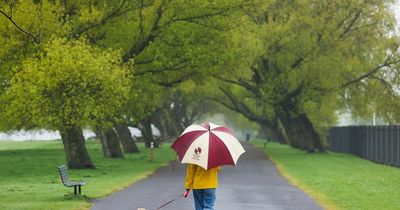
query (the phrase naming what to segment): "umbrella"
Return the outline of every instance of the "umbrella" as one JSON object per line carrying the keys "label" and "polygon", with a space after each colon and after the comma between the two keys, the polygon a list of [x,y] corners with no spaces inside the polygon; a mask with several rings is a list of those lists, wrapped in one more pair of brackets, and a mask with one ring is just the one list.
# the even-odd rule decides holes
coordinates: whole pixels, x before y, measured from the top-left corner
{"label": "umbrella", "polygon": [[192,125],[188,126],[176,141],[170,146],[175,150],[179,157],[181,163],[190,163],[198,165],[207,170],[217,166],[226,165],[235,165],[240,155],[244,153],[245,151],[242,146],[229,128],[209,122],[198,125]]}

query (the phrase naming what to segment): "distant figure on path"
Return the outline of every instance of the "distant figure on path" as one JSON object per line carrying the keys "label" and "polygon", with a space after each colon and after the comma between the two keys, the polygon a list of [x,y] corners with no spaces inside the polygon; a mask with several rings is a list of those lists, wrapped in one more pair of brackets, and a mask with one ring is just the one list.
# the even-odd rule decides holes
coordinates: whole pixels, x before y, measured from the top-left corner
{"label": "distant figure on path", "polygon": [[214,210],[215,203],[216,197],[216,189],[218,186],[218,173],[221,167],[215,167],[208,170],[194,164],[189,164],[187,168],[187,172],[185,182],[186,193],[185,191],[184,196],[186,198],[191,188],[193,191],[194,201],[196,210]]}
{"label": "distant figure on path", "polygon": [[246,135],[246,141],[249,141],[250,139],[250,134],[248,132]]}

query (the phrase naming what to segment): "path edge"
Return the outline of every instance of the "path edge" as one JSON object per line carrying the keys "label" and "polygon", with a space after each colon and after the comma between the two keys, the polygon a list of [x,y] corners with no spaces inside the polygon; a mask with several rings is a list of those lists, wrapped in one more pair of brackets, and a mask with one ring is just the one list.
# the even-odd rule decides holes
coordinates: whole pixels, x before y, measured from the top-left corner
{"label": "path edge", "polygon": [[271,161],[275,166],[282,177],[287,180],[290,184],[296,187],[301,190],[309,196],[321,207],[325,210],[342,210],[339,206],[329,199],[323,194],[310,188],[305,184],[300,181],[291,175],[285,168],[285,167],[278,163],[272,156],[267,153],[266,148],[263,148],[259,145],[255,144],[251,142],[254,146],[261,150],[265,155],[267,159],[271,160]]}
{"label": "path edge", "polygon": [[124,190],[138,182],[150,177],[150,176],[154,175],[157,171],[165,167],[171,166],[171,164],[174,164],[176,160],[174,159],[167,163],[163,164],[158,167],[153,171],[149,172],[145,172],[141,174],[140,174],[132,180],[133,181],[127,184],[127,185],[120,188],[116,189],[109,193],[104,195],[104,196],[87,199],[86,200],[87,203],[89,203],[89,207],[87,208],[85,208],[85,210],[89,210],[95,205],[94,201],[97,200],[99,200],[110,196],[113,194]]}

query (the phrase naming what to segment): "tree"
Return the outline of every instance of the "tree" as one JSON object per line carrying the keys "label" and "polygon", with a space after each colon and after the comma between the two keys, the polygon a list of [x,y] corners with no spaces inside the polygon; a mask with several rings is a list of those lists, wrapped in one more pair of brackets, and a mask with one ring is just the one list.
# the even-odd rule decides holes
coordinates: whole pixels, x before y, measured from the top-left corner
{"label": "tree", "polygon": [[[1,74],[2,78],[2,85],[7,85],[9,80],[8,76],[12,76],[12,66],[16,66],[25,57],[29,57],[36,51],[40,50],[40,45],[49,41],[52,36],[56,36],[70,38],[74,39],[88,30],[98,25],[97,21],[106,22],[113,18],[118,17],[130,10],[131,7],[126,8],[128,1],[117,1],[113,2],[107,6],[100,2],[96,8],[94,5],[82,2],[82,5],[77,1],[70,1],[56,2],[55,1],[44,1],[0,1],[1,19],[0,30],[2,37],[0,41],[4,45],[0,50],[1,71],[5,74]],[[109,138],[109,140],[102,141],[105,150],[104,154],[108,154],[111,156],[123,156],[120,151],[119,144],[112,143],[114,138]],[[94,39],[87,35],[92,43]],[[111,134],[112,130],[108,129],[107,133]],[[34,36],[33,45],[30,43]]]}
{"label": "tree", "polygon": [[84,139],[81,131],[82,126],[95,125],[101,120],[104,127],[111,127],[113,122],[128,96],[131,84],[130,72],[120,59],[119,51],[104,50],[90,46],[85,40],[69,40],[55,38],[43,46],[43,51],[37,53],[34,57],[24,60],[21,66],[15,69],[15,73],[1,98],[4,108],[2,112],[3,117],[8,120],[11,128],[26,128],[41,127],[59,130],[63,141],[67,161],[70,168],[95,168],[86,150]]}
{"label": "tree", "polygon": [[[231,28],[236,27],[236,22],[241,7],[251,3],[251,1],[191,1],[137,1],[129,3],[121,1],[128,4],[131,10],[120,16],[103,16],[93,22],[87,30],[83,30],[86,35],[97,44],[108,47],[121,47],[125,52],[123,56],[124,62],[134,58],[136,64],[134,76],[137,81],[135,91],[140,93],[139,101],[132,97],[131,106],[127,107],[125,120],[127,124],[133,125],[139,119],[139,127],[144,135],[148,145],[153,139],[151,132],[152,119],[151,114],[162,104],[157,100],[148,100],[147,95],[151,95],[157,92],[163,96],[162,92],[187,80],[201,80],[212,71],[220,71],[221,67],[227,63],[232,62],[233,58],[227,49],[234,49],[229,38]],[[138,106],[145,106],[147,111],[142,112]],[[126,11],[125,7],[118,11]]]}
{"label": "tree", "polygon": [[199,92],[191,89],[194,87],[191,87],[192,82],[187,81],[182,83],[177,87],[169,90],[164,96],[163,105],[159,107],[157,111],[152,115],[152,121],[159,130],[163,138],[167,139],[176,138],[190,125],[199,120],[203,114],[207,111],[209,102],[204,100],[202,96]]}
{"label": "tree", "polygon": [[13,75],[13,68],[21,63],[23,59],[30,56],[38,50],[38,47],[43,40],[47,40],[54,36],[63,36],[69,33],[69,29],[68,25],[63,24],[63,20],[60,14],[63,14],[63,10],[60,5],[51,3],[47,1],[44,2],[39,5],[35,4],[31,1],[17,1],[0,0],[0,55],[0,94],[4,86],[7,86],[9,78]]}
{"label": "tree", "polygon": [[[154,95],[153,92],[158,92],[192,78],[196,78],[204,75],[222,62],[221,56],[216,56],[227,46],[222,35],[225,29],[233,24],[230,18],[243,2],[238,0],[213,2],[195,1],[172,1],[162,0],[152,1],[142,0],[132,1],[124,0],[102,1],[62,1],[60,4],[63,9],[63,14],[61,18],[71,31],[67,38],[87,37],[91,44],[105,48],[122,49],[124,63],[134,59],[135,63],[134,79],[136,80],[132,97],[126,110],[121,124],[115,124],[116,128],[124,127],[123,131],[128,132],[127,125],[133,125],[142,119],[148,131],[150,123],[146,123],[145,118],[159,106],[158,100],[146,100],[148,95]],[[36,1],[41,4],[49,1]],[[121,142],[133,142],[128,139]],[[146,107],[142,112],[141,106]]]}
{"label": "tree", "polygon": [[[247,115],[249,119],[266,121],[269,128],[276,130],[273,125],[280,125],[292,146],[299,147],[311,151],[315,149],[324,150],[319,132],[324,126],[328,126],[335,120],[334,112],[347,102],[339,97],[344,94],[350,98],[349,90],[350,86],[358,84],[363,85],[366,81],[390,69],[395,70],[395,65],[399,62],[396,42],[397,38],[393,33],[393,17],[385,1],[376,1],[372,2],[364,1],[351,2],[345,1],[300,1],[291,1],[268,2],[258,10],[254,9],[250,14],[254,24],[258,25],[259,31],[256,35],[262,42],[264,52],[260,53],[249,68],[251,77],[215,76],[221,80],[228,83],[242,90],[231,91],[227,89],[222,90],[231,103],[227,105]],[[361,102],[356,95],[359,89],[355,87],[353,97],[354,101]],[[263,106],[261,112],[256,110],[257,99]],[[250,101],[240,100],[244,90]]]}

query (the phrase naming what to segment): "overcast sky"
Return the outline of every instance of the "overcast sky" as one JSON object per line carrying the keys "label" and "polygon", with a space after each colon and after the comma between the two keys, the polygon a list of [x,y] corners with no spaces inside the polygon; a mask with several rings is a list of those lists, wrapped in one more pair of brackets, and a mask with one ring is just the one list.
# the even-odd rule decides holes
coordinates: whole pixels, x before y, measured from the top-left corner
{"label": "overcast sky", "polygon": [[396,2],[394,6],[394,11],[395,11],[398,24],[399,28],[400,26],[400,0],[397,0],[397,4]]}

